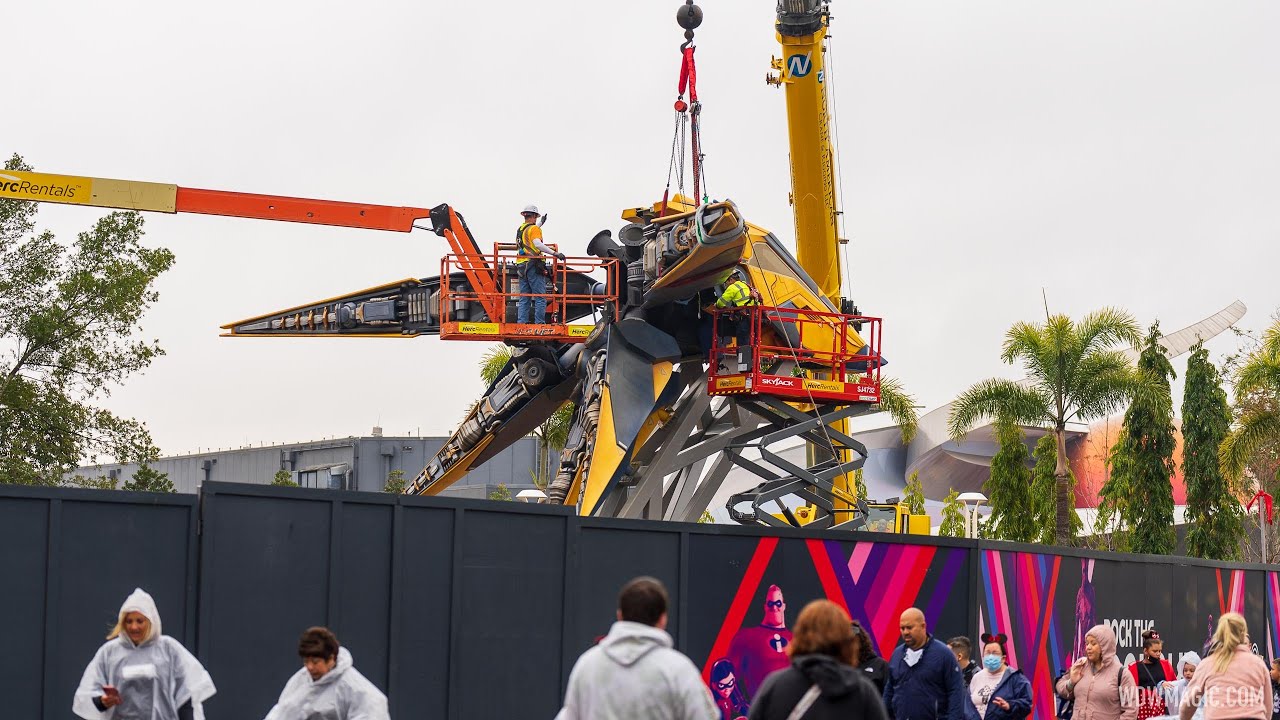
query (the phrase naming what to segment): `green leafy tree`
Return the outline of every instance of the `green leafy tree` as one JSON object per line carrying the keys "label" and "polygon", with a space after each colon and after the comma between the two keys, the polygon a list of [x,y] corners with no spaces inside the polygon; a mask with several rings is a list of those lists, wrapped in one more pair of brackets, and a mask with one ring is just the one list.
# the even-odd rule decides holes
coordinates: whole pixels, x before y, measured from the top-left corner
{"label": "green leafy tree", "polygon": [[489,493],[488,498],[495,501],[512,501],[514,498],[506,484],[498,484],[494,490]]}
{"label": "green leafy tree", "polygon": [[405,474],[403,470],[396,469],[390,472],[383,489],[385,493],[403,494],[406,486]]}
{"label": "green leafy tree", "polygon": [[1025,434],[1017,424],[997,417],[995,429],[999,447],[991,462],[990,475],[983,486],[991,511],[987,519],[987,537],[1019,542],[1033,542],[1037,537],[1036,528],[1032,512],[1030,455],[1024,442]]}
{"label": "green leafy tree", "polygon": [[[1056,532],[1056,485],[1057,449],[1054,435],[1046,434],[1038,440],[1033,453],[1034,465],[1032,472],[1031,495],[1031,513],[1036,530],[1035,541],[1044,544],[1054,544]],[[1070,533],[1073,538],[1083,529],[1083,523],[1077,513],[1072,512],[1070,516],[1071,525]],[[1074,497],[1076,482],[1074,473],[1070,473],[1069,481],[1070,491]]]}
{"label": "green leafy tree", "polygon": [[[143,220],[137,212],[113,212],[100,219],[70,245],[60,244],[50,232],[35,231],[36,203],[0,199],[0,482],[56,485],[76,466],[96,462],[100,454],[122,462],[144,462],[157,454],[145,425],[135,420],[118,417],[94,404],[128,377],[146,367],[163,352],[157,343],[138,340],[140,318],[157,298],[153,281],[173,264],[172,252],[142,246]],[[31,170],[17,154],[4,164],[5,170]]]}
{"label": "green leafy tree", "polygon": [[1072,541],[1074,506],[1070,469],[1066,460],[1066,424],[1073,421],[1085,422],[1110,414],[1129,400],[1141,384],[1126,356],[1117,346],[1137,344],[1139,337],[1137,325],[1129,313],[1107,308],[1088,314],[1078,323],[1061,314],[1049,316],[1044,324],[1019,322],[1007,331],[1000,358],[1007,363],[1022,362],[1029,375],[1022,383],[1005,379],[988,379],[971,386],[954,401],[948,423],[951,436],[960,441],[977,422],[985,418],[1003,417],[1021,425],[1052,428],[1057,446],[1055,474],[1055,542],[1065,545]]}
{"label": "green leafy tree", "polygon": [[1155,390],[1137,393],[1126,412],[1118,440],[1111,453],[1112,473],[1100,492],[1103,500],[1116,509],[1119,531],[1129,533],[1128,546],[1136,553],[1169,554],[1176,548],[1171,479],[1175,471],[1173,457],[1176,441],[1170,385],[1176,374],[1160,341],[1159,323],[1152,324],[1144,343],[1138,362],[1138,370]]}
{"label": "green leafy tree", "polygon": [[941,524],[939,528],[939,535],[949,537],[965,537],[966,507],[958,500],[959,492],[952,488],[943,501]]}
{"label": "green leafy tree", "polygon": [[865,482],[863,468],[859,468],[853,472],[853,476],[855,487],[855,497],[859,500],[865,502],[870,502]]}
{"label": "green leafy tree", "polygon": [[80,475],[76,475],[64,481],[64,485],[71,487],[106,490],[113,490],[117,489],[117,481],[113,478],[104,475],[92,478]]}
{"label": "green leafy tree", "polygon": [[144,463],[135,472],[130,480],[122,486],[122,490],[169,493],[175,493],[176,489],[166,473],[159,472]]}
{"label": "green leafy tree", "polygon": [[925,514],[925,499],[922,486],[918,477],[918,472],[912,472],[909,477],[905,489],[903,500],[908,506],[908,512],[913,515],[921,515]]}
{"label": "green leafy tree", "polygon": [[1188,363],[1181,414],[1183,421],[1183,474],[1187,491],[1186,520],[1191,526],[1187,538],[1187,553],[1194,557],[1222,560],[1237,560],[1245,536],[1242,511],[1239,502],[1222,472],[1218,460],[1218,451],[1227,434],[1231,420],[1230,410],[1217,368],[1211,362],[1201,341],[1193,347]]}
{"label": "green leafy tree", "polygon": [[299,487],[298,483],[293,480],[290,471],[284,469],[280,469],[275,473],[271,484],[272,486],[291,487]]}
{"label": "green leafy tree", "polygon": [[704,510],[696,522],[700,524],[714,524],[715,520],[712,514],[708,510]]}
{"label": "green leafy tree", "polygon": [[[1261,345],[1248,355],[1234,374],[1236,402],[1238,409],[1234,424],[1220,448],[1220,466],[1227,479],[1238,482],[1258,459],[1259,450],[1271,449],[1273,453],[1280,447],[1280,322],[1276,322],[1265,332]],[[1272,477],[1260,477],[1254,472],[1256,481],[1265,486],[1269,482],[1280,481],[1280,472]]]}

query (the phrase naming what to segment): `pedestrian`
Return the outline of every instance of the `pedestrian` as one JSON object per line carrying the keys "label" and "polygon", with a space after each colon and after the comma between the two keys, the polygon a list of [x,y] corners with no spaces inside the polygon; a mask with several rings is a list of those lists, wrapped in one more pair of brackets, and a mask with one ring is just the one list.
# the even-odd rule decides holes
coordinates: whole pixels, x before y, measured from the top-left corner
{"label": "pedestrian", "polygon": [[719,720],[721,713],[696,666],[685,656],[672,648],[672,639],[665,629],[667,625],[668,594],[662,583],[652,577],[637,577],[623,586],[618,598],[617,619],[604,640],[584,653],[575,664],[570,675],[563,708],[557,720]]}
{"label": "pedestrian", "polygon": [[1032,693],[1030,683],[1023,673],[1007,665],[1007,636],[1000,634],[984,634],[981,638],[983,645],[983,669],[976,673],[969,687],[970,697],[975,715],[970,716],[987,720],[1024,720],[1032,711]]}
{"label": "pedestrian", "polygon": [[918,608],[908,608],[900,617],[901,644],[896,647],[889,662],[889,678],[886,684],[884,699],[889,716],[895,720],[963,720],[965,716],[965,705],[969,703],[963,684],[963,676],[954,655],[948,646],[928,634],[924,614]]}
{"label": "pedestrian", "polygon": [[289,678],[277,702],[266,716],[267,720],[389,720],[387,697],[354,667],[352,654],[327,627],[310,627],[302,633],[298,645],[298,654],[304,665]]}
{"label": "pedestrian", "polygon": [[883,696],[885,684],[888,676],[888,666],[885,660],[876,653],[868,634],[859,622],[855,620],[851,624],[855,635],[854,656],[855,667],[866,672],[865,677],[871,681],[876,688],[879,695]]}
{"label": "pedestrian", "polygon": [[1269,720],[1273,711],[1273,680],[1264,661],[1251,651],[1246,620],[1239,613],[1225,613],[1220,617],[1213,638],[1214,650],[1197,668],[1184,693],[1179,710],[1180,720],[1191,720],[1203,700],[1204,720]]}
{"label": "pedestrian", "polygon": [[73,713],[87,720],[174,720],[191,718],[202,720],[204,716],[202,704],[217,692],[212,679],[200,662],[177,640],[163,634],[161,618],[153,598],[139,587],[126,598],[119,611],[116,624],[85,670],[74,697]]}
{"label": "pedestrian", "polygon": [[545,323],[547,281],[549,274],[545,260],[546,256],[554,256],[563,261],[566,256],[542,242],[543,235],[539,224],[540,210],[534,205],[528,205],[521,213],[523,221],[516,232],[517,248],[516,260],[520,295],[517,301],[517,323],[524,324],[530,322],[530,305],[533,309],[532,322],[538,324]]}
{"label": "pedestrian", "polygon": [[968,637],[956,636],[947,641],[947,645],[952,651],[963,674],[964,686],[968,688],[979,666],[971,660],[972,644]]}
{"label": "pedestrian", "polygon": [[1138,720],[1143,720],[1168,714],[1165,699],[1165,691],[1177,677],[1170,662],[1162,657],[1163,644],[1159,633],[1149,628],[1141,633],[1143,654],[1140,660],[1130,664],[1129,669],[1139,689]]}
{"label": "pedestrian", "polygon": [[749,720],[831,720],[853,718],[860,720],[887,720],[883,703],[873,684],[855,666],[855,634],[848,614],[837,604],[825,599],[810,602],[800,613],[793,628],[793,639],[787,650],[792,662],[788,668],[769,675],[751,704]]}
{"label": "pedestrian", "polygon": [[1086,632],[1084,647],[1085,655],[1074,662],[1065,676],[1059,679],[1055,689],[1061,698],[1074,701],[1072,720],[1137,720],[1137,689],[1133,677],[1115,654],[1117,643],[1114,630],[1104,623],[1095,626]]}
{"label": "pedestrian", "polygon": [[[1167,717],[1176,719],[1179,707],[1187,686],[1201,660],[1199,655],[1193,651],[1188,651],[1180,656],[1176,669],[1177,679],[1170,683],[1165,683],[1164,696]],[[1203,709],[1201,705],[1197,712],[1194,720],[1201,720],[1203,716]]]}

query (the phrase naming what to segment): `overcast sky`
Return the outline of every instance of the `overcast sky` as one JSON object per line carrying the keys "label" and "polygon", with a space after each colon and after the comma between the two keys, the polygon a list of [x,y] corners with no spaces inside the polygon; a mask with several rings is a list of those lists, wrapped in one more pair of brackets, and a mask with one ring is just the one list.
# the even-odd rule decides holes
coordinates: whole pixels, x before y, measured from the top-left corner
{"label": "overcast sky", "polygon": [[[832,66],[854,297],[865,312],[886,317],[884,347],[892,371],[930,409],[988,375],[1022,376],[998,361],[999,343],[1011,322],[1043,318],[1042,287],[1053,311],[1077,316],[1107,304],[1127,308],[1145,325],[1157,317],[1172,331],[1242,299],[1250,308],[1243,325],[1260,329],[1279,303],[1280,231],[1280,4],[1263,1],[835,1]],[[425,2],[100,2],[76,1],[6,6],[4,109],[0,114],[0,153],[19,152],[41,171],[173,183],[184,186],[428,207],[446,201],[462,212],[482,245],[511,237],[527,202],[550,212],[546,238],[579,255],[596,230],[619,227],[619,210],[660,199],[666,177],[681,32],[673,20],[680,0]],[[212,217],[150,215],[146,242],[174,250],[178,262],[159,282],[160,299],[143,324],[169,353],[106,401],[112,411],[145,420],[164,453],[367,433],[379,423],[388,434],[447,434],[483,389],[475,368],[485,345],[417,340],[219,339],[222,323],[402,277],[436,275],[446,243],[428,232],[405,235]],[[773,0],[699,0],[707,19],[696,35],[710,191],[736,201],[750,220],[793,242],[783,93],[762,82],[775,44]],[[99,210],[45,205],[38,222],[67,240],[103,213]]]}

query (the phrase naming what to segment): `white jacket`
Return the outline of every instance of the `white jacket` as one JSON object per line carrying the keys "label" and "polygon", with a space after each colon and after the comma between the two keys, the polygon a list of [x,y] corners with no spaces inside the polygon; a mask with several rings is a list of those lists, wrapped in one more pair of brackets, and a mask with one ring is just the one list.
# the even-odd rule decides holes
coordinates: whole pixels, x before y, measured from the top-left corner
{"label": "white jacket", "polygon": [[696,666],[685,656],[672,648],[672,638],[665,631],[636,622],[620,621],[614,623],[606,637],[580,657],[570,675],[564,706],[557,718],[561,720],[720,720],[720,713]]}
{"label": "white jacket", "polygon": [[277,703],[266,716],[266,720],[389,720],[387,699],[380,690],[353,667],[353,659],[346,647],[340,647],[335,667],[317,680],[313,680],[304,666],[296,672],[287,683]]}

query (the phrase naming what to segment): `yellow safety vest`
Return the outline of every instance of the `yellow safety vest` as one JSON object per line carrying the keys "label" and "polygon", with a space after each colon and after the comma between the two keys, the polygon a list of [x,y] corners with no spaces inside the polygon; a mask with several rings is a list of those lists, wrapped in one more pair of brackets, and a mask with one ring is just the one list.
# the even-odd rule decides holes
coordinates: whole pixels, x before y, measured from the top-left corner
{"label": "yellow safety vest", "polygon": [[[541,232],[537,225],[530,223],[523,223],[517,230],[518,255],[515,263],[524,263],[531,259],[540,258],[543,254],[536,246],[533,241],[541,238]],[[530,233],[530,229],[537,231]]]}
{"label": "yellow safety vest", "polygon": [[743,280],[736,280],[727,287],[724,292],[714,305],[718,308],[723,308],[731,305],[735,307],[754,306],[756,303],[752,297],[750,287]]}

